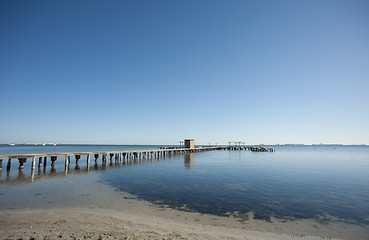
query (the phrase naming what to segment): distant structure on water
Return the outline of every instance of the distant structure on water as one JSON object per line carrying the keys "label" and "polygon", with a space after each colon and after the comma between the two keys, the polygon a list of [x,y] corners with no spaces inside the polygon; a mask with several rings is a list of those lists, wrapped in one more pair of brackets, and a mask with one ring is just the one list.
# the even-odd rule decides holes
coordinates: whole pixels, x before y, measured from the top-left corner
{"label": "distant structure on water", "polygon": [[194,148],[194,139],[185,139],[184,142],[184,147],[187,148],[192,148],[190,149]]}

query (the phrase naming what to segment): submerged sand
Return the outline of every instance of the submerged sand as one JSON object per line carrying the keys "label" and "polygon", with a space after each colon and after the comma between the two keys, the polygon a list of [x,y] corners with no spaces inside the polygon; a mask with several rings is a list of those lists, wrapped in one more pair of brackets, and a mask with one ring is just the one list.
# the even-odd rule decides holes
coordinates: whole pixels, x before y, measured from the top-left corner
{"label": "submerged sand", "polygon": [[[31,185],[20,188],[10,193],[15,200],[12,204],[8,201],[0,201],[3,209],[0,210],[0,239],[7,239],[155,239],[332,239],[369,239],[369,230],[367,226],[346,223],[338,221],[312,220],[297,220],[291,221],[272,218],[270,222],[253,219],[251,214],[242,216],[232,213],[226,217],[190,212],[172,209],[159,203],[154,204],[129,194],[118,191],[112,187],[96,182],[92,185],[82,183],[74,183],[75,191],[67,187],[63,187],[56,182],[52,183],[53,187],[47,189],[47,196],[58,198],[68,191],[68,197],[63,204],[54,205],[50,198],[45,197],[43,192],[35,194],[28,198],[23,196],[31,195],[33,190]],[[70,186],[67,181],[59,183]],[[34,206],[45,206],[40,208]]]}

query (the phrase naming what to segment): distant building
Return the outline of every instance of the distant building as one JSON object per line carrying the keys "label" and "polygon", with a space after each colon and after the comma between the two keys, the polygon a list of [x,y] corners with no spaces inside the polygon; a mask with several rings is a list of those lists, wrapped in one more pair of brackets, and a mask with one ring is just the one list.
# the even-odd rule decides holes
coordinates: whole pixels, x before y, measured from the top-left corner
{"label": "distant building", "polygon": [[194,148],[194,139],[185,139],[184,142],[184,147],[187,148]]}

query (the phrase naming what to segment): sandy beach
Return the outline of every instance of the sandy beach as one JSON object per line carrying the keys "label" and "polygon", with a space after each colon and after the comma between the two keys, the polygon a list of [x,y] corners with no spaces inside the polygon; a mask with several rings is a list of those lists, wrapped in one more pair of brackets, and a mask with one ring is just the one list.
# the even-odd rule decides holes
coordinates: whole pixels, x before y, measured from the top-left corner
{"label": "sandy beach", "polygon": [[262,232],[228,227],[224,220],[208,216],[201,219],[182,216],[184,221],[168,218],[104,210],[74,209],[54,209],[50,210],[9,210],[1,213],[1,233],[2,239],[320,239],[320,237],[308,237],[303,234],[286,234]]}
{"label": "sandy beach", "polygon": [[[223,217],[171,209],[160,203],[151,203],[128,194],[116,191],[113,187],[96,184],[95,188],[102,189],[98,192],[90,190],[91,186],[87,185],[83,190],[75,191],[75,198],[79,200],[72,203],[66,202],[65,206],[55,208],[48,198],[42,197],[42,193],[29,199],[21,199],[13,203],[17,208],[8,208],[0,210],[0,233],[1,239],[355,239],[369,239],[369,230],[363,226],[347,224],[340,222],[330,222],[310,220],[283,221],[272,218],[270,222],[252,219],[252,214],[239,216],[234,212],[227,217]],[[45,208],[22,208],[22,200],[32,206],[32,201],[45,205]]]}

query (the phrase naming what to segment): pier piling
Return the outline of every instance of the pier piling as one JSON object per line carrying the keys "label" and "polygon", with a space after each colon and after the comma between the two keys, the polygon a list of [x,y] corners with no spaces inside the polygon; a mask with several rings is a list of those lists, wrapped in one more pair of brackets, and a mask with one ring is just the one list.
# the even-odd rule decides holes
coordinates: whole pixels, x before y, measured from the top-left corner
{"label": "pier piling", "polygon": [[20,158],[18,159],[19,161],[19,170],[22,170],[23,168],[24,161],[25,163],[27,159],[25,158]]}
{"label": "pier piling", "polygon": [[55,163],[56,159],[57,161],[57,156],[52,156],[50,157],[51,161],[51,165],[53,169],[55,165]]}
{"label": "pier piling", "polygon": [[68,154],[67,156],[66,154],[65,159],[65,167],[67,168],[69,164]]}
{"label": "pier piling", "polygon": [[7,171],[10,171],[11,165],[11,158],[8,159],[7,167]]}
{"label": "pier piling", "polygon": [[35,165],[36,161],[34,156],[32,159],[32,165],[31,170],[34,170],[35,169]]}

